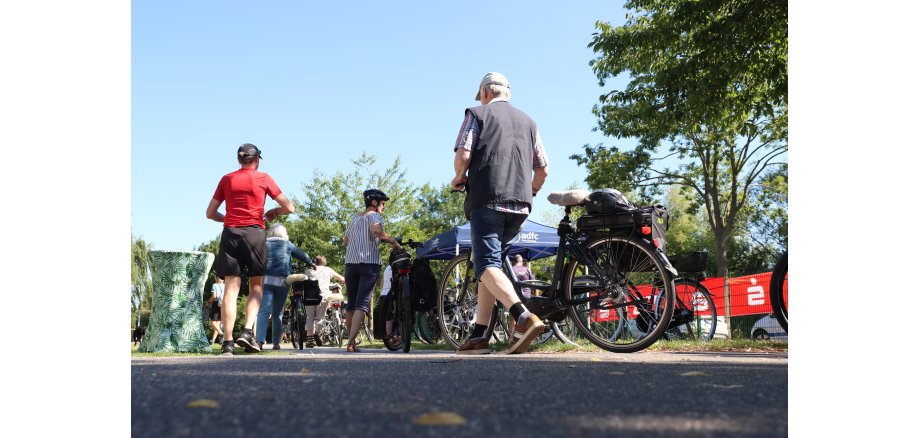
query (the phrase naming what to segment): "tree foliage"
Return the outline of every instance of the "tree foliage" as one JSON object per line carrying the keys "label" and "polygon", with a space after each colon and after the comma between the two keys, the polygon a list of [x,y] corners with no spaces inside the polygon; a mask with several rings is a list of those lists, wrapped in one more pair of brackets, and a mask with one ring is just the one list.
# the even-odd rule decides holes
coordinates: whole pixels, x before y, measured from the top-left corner
{"label": "tree foliage", "polygon": [[[139,316],[143,316],[145,310],[148,315],[151,307],[153,291],[152,282],[149,269],[148,260],[148,253],[152,248],[148,243],[141,238],[132,235],[131,244],[131,321],[132,327],[136,326],[139,320]],[[145,322],[141,320],[141,325]]]}
{"label": "tree foliage", "polygon": [[727,248],[751,195],[752,186],[766,170],[783,162],[787,147],[787,63],[788,40],[786,2],[775,1],[741,0],[720,1],[636,0],[625,4],[632,11],[622,27],[599,22],[590,46],[599,56],[590,63],[603,88],[607,79],[626,73],[632,78],[624,90],[613,90],[601,96],[593,111],[598,118],[598,130],[618,139],[636,138],[639,145],[629,148],[584,145],[584,153],[570,157],[590,171],[586,181],[593,188],[614,187],[650,200],[672,185],[679,185],[691,201],[689,211],[704,210],[712,232],[719,275],[727,273]]}

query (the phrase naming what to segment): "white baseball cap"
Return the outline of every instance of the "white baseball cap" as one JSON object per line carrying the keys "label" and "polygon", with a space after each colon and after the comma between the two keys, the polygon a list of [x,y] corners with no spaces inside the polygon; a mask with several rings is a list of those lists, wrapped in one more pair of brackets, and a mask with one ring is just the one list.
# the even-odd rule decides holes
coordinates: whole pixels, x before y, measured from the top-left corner
{"label": "white baseball cap", "polygon": [[510,83],[506,77],[502,74],[497,72],[489,72],[483,77],[474,100],[478,101],[481,99],[480,92],[482,87],[486,85],[497,85],[505,87],[510,90]]}

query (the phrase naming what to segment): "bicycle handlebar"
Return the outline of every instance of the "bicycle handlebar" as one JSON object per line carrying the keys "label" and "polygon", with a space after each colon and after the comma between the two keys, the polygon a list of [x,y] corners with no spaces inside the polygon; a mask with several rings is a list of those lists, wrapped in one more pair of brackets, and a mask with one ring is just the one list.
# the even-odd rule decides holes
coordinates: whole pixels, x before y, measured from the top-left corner
{"label": "bicycle handlebar", "polygon": [[401,237],[396,237],[395,239],[400,245],[401,246],[407,246],[411,248],[416,249],[420,248],[424,246],[424,242],[417,242],[410,239],[405,242],[403,242]]}

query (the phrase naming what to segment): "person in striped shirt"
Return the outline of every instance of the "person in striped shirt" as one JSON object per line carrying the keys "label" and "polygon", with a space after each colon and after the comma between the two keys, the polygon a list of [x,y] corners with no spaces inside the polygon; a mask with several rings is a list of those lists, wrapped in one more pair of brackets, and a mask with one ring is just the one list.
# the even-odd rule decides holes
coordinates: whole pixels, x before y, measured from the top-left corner
{"label": "person in striped shirt", "polygon": [[394,250],[401,247],[398,242],[383,230],[384,222],[382,215],[385,205],[389,198],[379,189],[369,189],[364,192],[365,211],[354,216],[347,228],[344,238],[346,250],[345,270],[344,274],[347,292],[346,319],[349,335],[347,346],[347,352],[360,352],[355,343],[356,336],[370,308],[371,295],[380,275],[382,263],[378,247],[380,241],[388,242]]}

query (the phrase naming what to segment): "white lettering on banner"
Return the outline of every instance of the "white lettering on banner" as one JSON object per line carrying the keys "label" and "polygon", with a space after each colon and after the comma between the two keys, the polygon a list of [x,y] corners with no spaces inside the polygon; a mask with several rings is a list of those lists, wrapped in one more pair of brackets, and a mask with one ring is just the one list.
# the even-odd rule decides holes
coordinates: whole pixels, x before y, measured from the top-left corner
{"label": "white lettering on banner", "polygon": [[751,280],[752,286],[747,289],[748,297],[748,305],[752,306],[765,304],[765,291],[763,286],[757,284],[757,279],[752,277]]}
{"label": "white lettering on banner", "polygon": [[708,302],[703,294],[699,292],[695,292],[693,297],[694,305],[694,311],[704,312],[709,310]]}
{"label": "white lettering on banner", "polygon": [[520,232],[515,240],[517,242],[521,242],[536,243],[539,235],[535,232]]}

